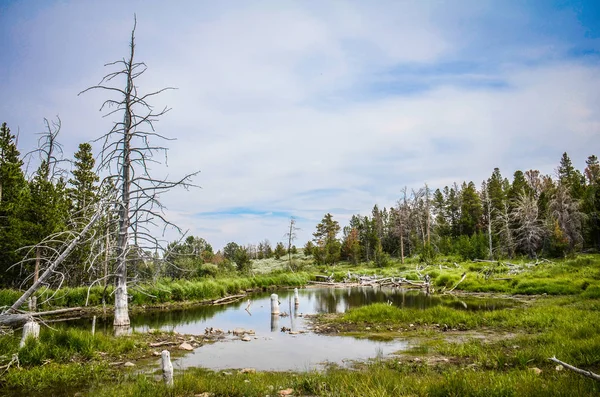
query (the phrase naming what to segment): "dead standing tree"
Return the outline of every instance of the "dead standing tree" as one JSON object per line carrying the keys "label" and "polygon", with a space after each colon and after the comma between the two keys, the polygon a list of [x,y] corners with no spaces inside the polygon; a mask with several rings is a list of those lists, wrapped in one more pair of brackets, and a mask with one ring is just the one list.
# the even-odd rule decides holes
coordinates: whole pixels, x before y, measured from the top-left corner
{"label": "dead standing tree", "polygon": [[[42,179],[45,183],[57,183],[60,177],[64,176],[67,171],[57,166],[62,162],[64,162],[62,145],[58,142],[57,138],[60,132],[62,125],[61,118],[57,114],[56,121],[50,122],[46,117],[44,120],[46,131],[40,134],[38,141],[38,149],[26,154],[25,157],[28,157],[36,153],[39,155],[40,164],[38,177]],[[33,283],[35,284],[39,277],[41,259],[43,244],[36,245],[35,253],[36,257],[35,262],[35,267],[33,277]],[[36,296],[31,296],[30,309],[36,310]]]}
{"label": "dead standing tree", "polygon": [[284,238],[288,238],[288,263],[289,267],[292,272],[294,271],[293,269],[291,255],[293,241],[297,238],[297,236],[296,232],[300,230],[302,230],[295,226],[296,225],[296,221],[294,217],[290,217],[289,231],[288,232],[284,234]]}
{"label": "dead standing tree", "polygon": [[[187,175],[180,180],[172,181],[150,176],[148,164],[159,163],[154,157],[158,154],[164,154],[166,160],[166,147],[151,145],[150,140],[169,140],[154,130],[154,123],[171,109],[166,107],[156,112],[147,101],[160,93],[174,88],[168,87],[146,94],[140,94],[135,82],[148,69],[144,62],[135,62],[135,32],[137,22],[134,18],[134,26],[131,33],[129,57],[104,65],[110,67],[118,67],[117,71],[108,74],[96,85],[84,90],[80,94],[93,90],[102,90],[117,95],[118,99],[109,99],[103,102],[100,111],[109,110],[104,116],[122,115],[122,121],[117,121],[109,132],[98,139],[103,145],[100,155],[99,170],[108,172],[108,179],[120,192],[116,203],[118,229],[115,264],[115,274],[116,280],[114,326],[129,326],[127,285],[128,277],[128,262],[142,250],[146,249],[152,251],[161,248],[161,244],[152,232],[159,225],[177,227],[164,218],[164,208],[159,199],[159,194],[177,186],[189,187],[191,178],[195,173]],[[125,79],[125,89],[111,84],[120,79]]]}

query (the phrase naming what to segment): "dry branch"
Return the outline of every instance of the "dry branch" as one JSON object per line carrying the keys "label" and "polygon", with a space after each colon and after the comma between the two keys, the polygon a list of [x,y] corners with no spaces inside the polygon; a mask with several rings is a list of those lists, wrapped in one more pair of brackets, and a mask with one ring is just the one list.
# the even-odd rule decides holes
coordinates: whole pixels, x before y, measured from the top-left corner
{"label": "dry branch", "polygon": [[593,379],[597,381],[600,381],[600,375],[594,373],[590,371],[580,369],[573,366],[560,360],[558,360],[555,356],[551,358],[548,359],[554,362],[564,366],[566,368],[572,371],[582,375]]}

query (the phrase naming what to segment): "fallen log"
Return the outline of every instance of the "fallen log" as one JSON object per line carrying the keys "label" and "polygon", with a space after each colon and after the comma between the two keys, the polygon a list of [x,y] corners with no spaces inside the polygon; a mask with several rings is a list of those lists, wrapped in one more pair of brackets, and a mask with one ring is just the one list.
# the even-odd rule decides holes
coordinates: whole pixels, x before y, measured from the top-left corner
{"label": "fallen log", "polygon": [[313,281],[309,281],[307,282],[311,284],[322,285],[333,285],[340,284],[342,283],[328,282]]}
{"label": "fallen log", "polygon": [[0,326],[7,326],[14,327],[19,326],[24,324],[31,319],[35,317],[42,317],[74,312],[76,311],[80,311],[83,309],[80,307],[73,308],[60,309],[43,312],[29,312],[13,314],[8,314],[8,313],[0,315]]}
{"label": "fallen log", "polygon": [[164,346],[175,345],[179,344],[179,342],[167,341],[162,341],[164,342],[149,343],[149,347],[159,347]]}
{"label": "fallen log", "polygon": [[453,288],[446,292],[450,293],[455,289],[456,289],[457,286],[465,280],[467,274],[468,273],[464,272],[461,279],[457,283]]}
{"label": "fallen log", "polygon": [[246,296],[246,294],[239,294],[241,295],[237,295],[229,296],[215,300],[211,303],[214,305],[229,303],[236,300],[240,299]]}
{"label": "fallen log", "polygon": [[566,368],[572,371],[582,375],[593,379],[597,381],[600,381],[600,375],[594,373],[590,371],[580,369],[571,365],[560,360],[558,360],[555,356],[551,358],[548,359],[550,360],[561,365]]}

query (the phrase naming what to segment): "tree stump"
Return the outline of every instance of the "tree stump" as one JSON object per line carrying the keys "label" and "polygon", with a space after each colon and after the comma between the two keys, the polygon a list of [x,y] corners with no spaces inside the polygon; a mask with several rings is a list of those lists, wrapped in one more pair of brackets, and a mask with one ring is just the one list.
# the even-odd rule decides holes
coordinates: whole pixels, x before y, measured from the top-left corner
{"label": "tree stump", "polygon": [[32,320],[31,320],[24,324],[22,338],[20,344],[20,348],[24,347],[26,340],[30,337],[37,339],[39,338],[40,327],[39,324]]}
{"label": "tree stump", "polygon": [[280,313],[279,308],[278,294],[272,294],[271,297],[271,314],[278,314]]}
{"label": "tree stump", "polygon": [[163,380],[167,386],[172,387],[173,385],[173,366],[170,359],[170,352],[167,350],[163,350],[161,354],[161,365],[163,373]]}

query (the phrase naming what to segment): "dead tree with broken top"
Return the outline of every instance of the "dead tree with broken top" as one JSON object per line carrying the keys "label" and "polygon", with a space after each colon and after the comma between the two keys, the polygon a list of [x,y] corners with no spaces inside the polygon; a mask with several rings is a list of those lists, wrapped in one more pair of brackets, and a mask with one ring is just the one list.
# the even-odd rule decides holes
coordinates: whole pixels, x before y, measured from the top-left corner
{"label": "dead tree with broken top", "polygon": [[160,162],[155,158],[159,154],[166,156],[167,149],[163,146],[151,144],[150,141],[169,140],[165,136],[156,132],[153,124],[170,110],[167,106],[157,111],[147,102],[153,97],[173,87],[168,87],[146,94],[141,94],[136,85],[137,79],[148,69],[145,63],[135,61],[135,20],[130,39],[130,50],[126,58],[104,65],[118,69],[103,77],[99,84],[84,90],[80,94],[93,90],[101,90],[115,95],[117,99],[109,99],[103,102],[100,111],[107,111],[104,117],[119,116],[120,120],[115,122],[111,130],[97,140],[104,143],[100,155],[99,170],[109,173],[107,178],[118,190],[118,198],[115,203],[117,228],[115,260],[115,276],[116,280],[114,326],[128,326],[130,322],[128,312],[128,262],[135,260],[145,251],[153,252],[163,246],[155,236],[157,224],[176,227],[164,217],[163,206],[159,200],[160,194],[176,186],[189,187],[193,173],[175,181],[157,178],[149,173],[149,164]]}

